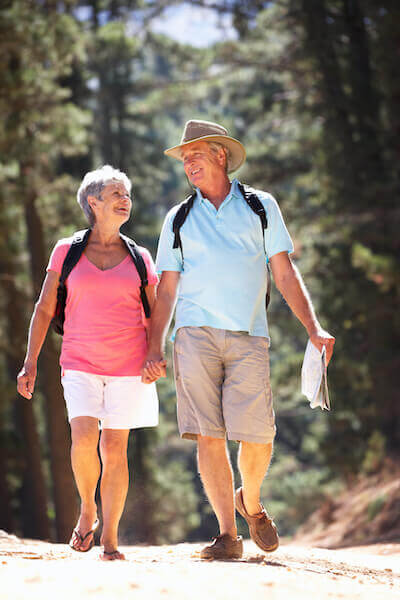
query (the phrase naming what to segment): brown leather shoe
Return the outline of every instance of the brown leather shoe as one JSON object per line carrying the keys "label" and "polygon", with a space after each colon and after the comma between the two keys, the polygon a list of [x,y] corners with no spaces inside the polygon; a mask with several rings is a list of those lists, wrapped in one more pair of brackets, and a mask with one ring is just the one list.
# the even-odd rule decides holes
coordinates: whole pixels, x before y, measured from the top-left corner
{"label": "brown leather shoe", "polygon": [[262,511],[254,515],[249,515],[246,510],[243,499],[242,488],[240,488],[236,491],[235,498],[236,509],[239,513],[246,521],[248,525],[251,538],[260,548],[266,552],[273,552],[279,547],[279,539],[276,527],[272,519],[267,513],[264,507],[262,505]]}
{"label": "brown leather shoe", "polygon": [[203,559],[230,559],[241,558],[243,553],[243,541],[241,536],[234,538],[227,534],[223,534],[214,538],[211,544],[206,546],[201,550],[200,557]]}

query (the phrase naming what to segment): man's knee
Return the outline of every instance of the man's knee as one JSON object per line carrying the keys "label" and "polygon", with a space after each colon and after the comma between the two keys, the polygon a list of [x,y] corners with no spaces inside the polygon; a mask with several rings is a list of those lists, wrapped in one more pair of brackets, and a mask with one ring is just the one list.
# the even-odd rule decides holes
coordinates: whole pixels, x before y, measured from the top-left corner
{"label": "man's knee", "polygon": [[197,443],[199,448],[203,448],[217,451],[226,448],[226,438],[217,438],[209,436],[203,436],[199,434],[197,437]]}
{"label": "man's knee", "polygon": [[247,451],[253,453],[268,453],[272,452],[273,448],[273,442],[265,443],[257,443],[253,442],[241,441],[240,443],[240,447],[243,451]]}

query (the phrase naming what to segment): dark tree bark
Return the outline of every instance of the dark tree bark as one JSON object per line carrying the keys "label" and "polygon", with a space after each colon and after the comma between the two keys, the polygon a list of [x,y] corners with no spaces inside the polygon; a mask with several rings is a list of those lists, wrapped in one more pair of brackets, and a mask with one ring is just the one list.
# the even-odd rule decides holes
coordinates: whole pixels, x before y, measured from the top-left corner
{"label": "dark tree bark", "polygon": [[[32,402],[16,394],[15,399],[15,411],[17,438],[20,442],[20,455],[22,466],[22,483],[20,499],[20,509],[23,535],[31,538],[50,539],[50,526],[47,510],[47,492],[45,479],[42,466],[40,442]],[[11,225],[6,222],[5,210],[0,196],[0,204],[2,239],[0,257],[0,273],[2,274],[3,306],[7,316],[6,327],[7,342],[6,347],[6,361],[8,374],[11,382],[16,385],[16,376],[22,365],[26,340],[26,323],[23,317],[25,313],[24,299],[15,284],[15,255],[10,237]],[[14,524],[11,511],[6,475],[8,469],[7,452],[1,452],[0,469],[0,527],[9,531],[13,530]]]}
{"label": "dark tree bark", "polygon": [[[10,532],[14,531],[14,520],[11,505],[11,496],[9,489],[7,478],[7,473],[8,453],[4,441],[4,437],[1,438],[0,453],[0,529]],[[0,422],[0,432],[3,432],[3,426]]]}
{"label": "dark tree bark", "polygon": [[[38,370],[41,388],[45,394],[47,427],[50,451],[50,459],[54,501],[56,516],[56,536],[58,541],[64,542],[69,538],[77,516],[77,498],[70,460],[70,435],[65,413],[65,408],[62,390],[60,382],[60,370],[57,352],[52,338],[49,333],[42,349]],[[32,278],[35,298],[38,297],[45,272],[46,265],[43,230],[41,221],[35,205],[36,193],[31,187],[25,185],[25,218],[28,235],[28,244],[30,253]]]}
{"label": "dark tree bark", "polygon": [[[349,45],[349,57],[352,109],[356,124],[359,149],[362,153],[363,178],[365,182],[371,181],[370,188],[374,196],[372,202],[376,200],[376,181],[385,181],[384,165],[382,159],[380,118],[378,97],[374,88],[370,57],[370,51],[365,24],[364,16],[361,9],[359,0],[343,0],[343,10],[345,26],[348,33]],[[380,193],[381,201],[384,197]]]}
{"label": "dark tree bark", "polygon": [[152,431],[138,429],[133,432],[129,451],[130,459],[129,463],[131,484],[133,499],[131,503],[133,519],[128,519],[128,532],[135,543],[145,543],[149,544],[156,543],[157,539],[153,517],[154,511],[158,509],[154,505],[152,490],[152,477],[151,472],[147,463],[151,445]]}
{"label": "dark tree bark", "polygon": [[302,7],[301,16],[306,34],[305,45],[320,74],[320,87],[323,97],[324,108],[323,112],[326,117],[326,134],[325,143],[327,150],[327,155],[332,171],[337,174],[341,173],[341,180],[343,184],[343,193],[347,182],[354,182],[352,187],[356,188],[359,183],[359,169],[349,162],[348,157],[358,157],[358,150],[354,138],[354,134],[350,119],[349,108],[349,102],[344,90],[344,83],[328,22],[328,17],[324,0],[301,0]]}

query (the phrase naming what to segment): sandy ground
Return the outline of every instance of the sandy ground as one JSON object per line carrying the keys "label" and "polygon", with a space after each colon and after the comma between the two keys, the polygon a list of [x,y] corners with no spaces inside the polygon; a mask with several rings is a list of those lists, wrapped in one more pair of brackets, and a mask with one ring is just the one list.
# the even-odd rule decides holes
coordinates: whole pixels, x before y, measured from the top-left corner
{"label": "sandy ground", "polygon": [[65,545],[19,539],[3,533],[0,537],[0,599],[39,600],[73,598],[155,598],[231,600],[257,599],[314,600],[336,599],[400,600],[400,544],[392,544],[332,550],[286,544],[270,555],[262,554],[251,541],[245,541],[245,554],[241,560],[223,562],[199,560],[200,544],[180,544],[172,546],[131,546],[123,547],[127,560],[105,563],[99,560],[100,547],[96,547],[86,554],[78,554]]}

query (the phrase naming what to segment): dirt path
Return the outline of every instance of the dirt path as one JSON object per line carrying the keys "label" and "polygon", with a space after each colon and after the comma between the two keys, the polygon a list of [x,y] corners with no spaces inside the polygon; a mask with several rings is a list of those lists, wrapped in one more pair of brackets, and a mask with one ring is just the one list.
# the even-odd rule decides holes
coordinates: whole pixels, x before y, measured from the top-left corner
{"label": "dirt path", "polygon": [[400,600],[400,545],[384,545],[342,550],[325,550],[295,545],[284,545],[271,555],[259,554],[256,547],[251,541],[245,543],[245,554],[242,560],[226,562],[204,562],[199,559],[200,544],[180,544],[173,546],[131,546],[123,548],[127,558],[125,562],[102,563],[98,558],[99,550],[98,546],[87,554],[74,553],[65,545],[23,540],[4,534],[0,536],[0,599],[33,600],[92,598],[166,598],[200,600],[239,600],[250,599],[320,600],[331,599]]}

